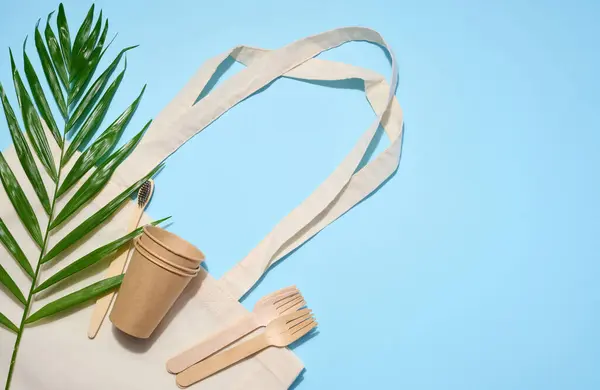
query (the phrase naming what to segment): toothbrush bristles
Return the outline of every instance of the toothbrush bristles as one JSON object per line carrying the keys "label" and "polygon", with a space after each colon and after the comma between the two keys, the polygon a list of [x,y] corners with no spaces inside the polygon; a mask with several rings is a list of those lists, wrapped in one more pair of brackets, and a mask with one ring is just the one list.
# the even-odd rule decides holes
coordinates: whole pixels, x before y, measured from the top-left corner
{"label": "toothbrush bristles", "polygon": [[151,188],[152,186],[150,181],[147,181],[143,183],[138,192],[137,201],[138,199],[138,204],[140,207],[144,206],[147,202],[151,193]]}

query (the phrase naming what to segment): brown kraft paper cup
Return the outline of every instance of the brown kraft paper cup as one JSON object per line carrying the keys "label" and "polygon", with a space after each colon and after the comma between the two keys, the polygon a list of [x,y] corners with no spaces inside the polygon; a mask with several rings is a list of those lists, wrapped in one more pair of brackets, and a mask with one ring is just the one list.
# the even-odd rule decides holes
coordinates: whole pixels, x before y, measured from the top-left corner
{"label": "brown kraft paper cup", "polygon": [[129,267],[126,273],[110,316],[111,322],[120,330],[132,336],[139,338],[148,338],[153,332],[193,277],[198,274],[199,268],[195,270],[181,270],[164,263],[139,246],[137,239],[134,244],[134,250]]}
{"label": "brown kraft paper cup", "polygon": [[144,231],[140,238],[140,244],[150,252],[164,258],[168,259],[174,263],[189,269],[196,269],[200,263],[204,260],[205,256],[200,250],[190,243],[184,240],[178,236],[159,227],[149,225],[144,227]]}

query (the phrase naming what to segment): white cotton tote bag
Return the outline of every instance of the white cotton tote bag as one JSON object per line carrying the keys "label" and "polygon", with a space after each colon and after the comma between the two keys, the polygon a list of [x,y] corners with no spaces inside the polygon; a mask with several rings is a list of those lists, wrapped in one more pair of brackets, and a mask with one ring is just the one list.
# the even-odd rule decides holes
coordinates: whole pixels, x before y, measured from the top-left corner
{"label": "white cotton tote bag", "polygon": [[[106,390],[110,389],[149,390],[176,389],[175,378],[164,369],[166,361],[205,337],[244,316],[248,312],[238,301],[260,278],[270,266],[301,245],[376,189],[397,169],[402,145],[402,111],[394,95],[397,82],[397,70],[394,55],[381,36],[370,28],[346,27],[311,36],[272,51],[240,45],[206,62],[178,94],[156,118],[137,148],[115,173],[106,188],[75,217],[51,236],[54,244],[85,219],[174,152],[188,140],[241,101],[279,77],[323,81],[353,79],[363,79],[366,96],[377,117],[335,171],[302,203],[289,214],[243,259],[219,280],[204,272],[192,282],[149,340],[137,340],[120,333],[107,320],[94,341],[87,339],[86,332],[93,308],[89,307],[25,328],[11,386],[12,390]],[[289,388],[303,368],[301,361],[287,348],[270,348],[191,387],[212,390],[281,390]],[[368,41],[379,45],[388,51],[392,64],[392,75],[390,84],[378,73],[343,63],[314,59],[317,54],[351,41]],[[41,280],[99,246],[125,234],[132,203],[122,209],[106,224],[49,271],[42,273]],[[37,259],[39,254],[13,209],[4,190],[0,187],[0,215],[30,259]],[[194,104],[220,64],[230,56],[247,67],[228,79]],[[96,269],[96,274],[82,280],[62,286],[59,292],[47,297],[42,292],[33,306],[32,312],[49,302],[102,278],[103,273]],[[390,145],[366,165],[358,167],[381,124],[390,140]],[[15,336],[4,329],[0,329],[0,378],[6,378]],[[12,147],[3,152],[30,199],[36,200]],[[10,318],[21,318],[20,307],[0,293],[0,305]],[[24,276],[16,281],[24,291],[28,291],[28,280]],[[33,204],[39,215],[45,215],[40,204]],[[10,255],[0,246],[0,259]],[[146,214],[142,222],[151,221]]]}

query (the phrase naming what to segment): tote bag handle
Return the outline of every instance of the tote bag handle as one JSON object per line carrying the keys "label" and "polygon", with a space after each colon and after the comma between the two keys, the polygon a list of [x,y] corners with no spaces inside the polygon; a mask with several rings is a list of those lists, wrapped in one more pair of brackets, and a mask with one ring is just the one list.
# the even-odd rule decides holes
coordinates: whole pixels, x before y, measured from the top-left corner
{"label": "tote bag handle", "polygon": [[[192,137],[238,103],[281,76],[310,80],[339,80],[356,78],[364,80],[366,96],[377,116],[375,120],[336,169],[309,197],[279,222],[271,232],[241,261],[222,277],[223,286],[238,300],[256,283],[269,267],[317,233],[379,187],[397,169],[401,150],[402,126],[402,111],[394,95],[397,83],[397,68],[394,54],[380,35],[373,30],[361,27],[346,27],[308,37],[273,51],[240,46],[207,61],[180,92],[157,117],[132,155],[122,166],[116,180],[130,181],[134,178],[142,176],[149,169],[164,160]],[[314,59],[316,55],[350,41],[368,41],[379,45],[386,49],[391,57],[392,71],[391,81],[389,85],[381,75],[368,70],[341,63]],[[230,56],[247,67],[221,84],[198,102],[194,103],[220,64]],[[391,141],[388,148],[363,167],[357,170],[381,124]]]}

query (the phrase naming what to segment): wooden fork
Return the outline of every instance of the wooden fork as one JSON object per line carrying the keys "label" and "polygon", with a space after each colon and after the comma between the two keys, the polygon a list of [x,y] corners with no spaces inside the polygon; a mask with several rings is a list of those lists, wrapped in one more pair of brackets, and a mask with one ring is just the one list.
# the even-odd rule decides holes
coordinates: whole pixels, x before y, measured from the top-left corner
{"label": "wooden fork", "polygon": [[209,337],[202,342],[169,360],[166,366],[167,370],[171,373],[176,374],[199,362],[237,340],[246,335],[261,327],[267,326],[271,321],[283,315],[294,312],[306,305],[305,301],[297,288],[292,286],[267,295],[257,302],[252,313],[244,317],[235,324]]}
{"label": "wooden fork", "polygon": [[264,332],[227,350],[214,355],[196,364],[180,373],[176,377],[176,382],[179,387],[184,388],[209,377],[226,368],[271,346],[280,347],[285,347],[299,339],[317,326],[317,323],[314,318],[310,309],[303,309],[278,318],[268,324]]}

